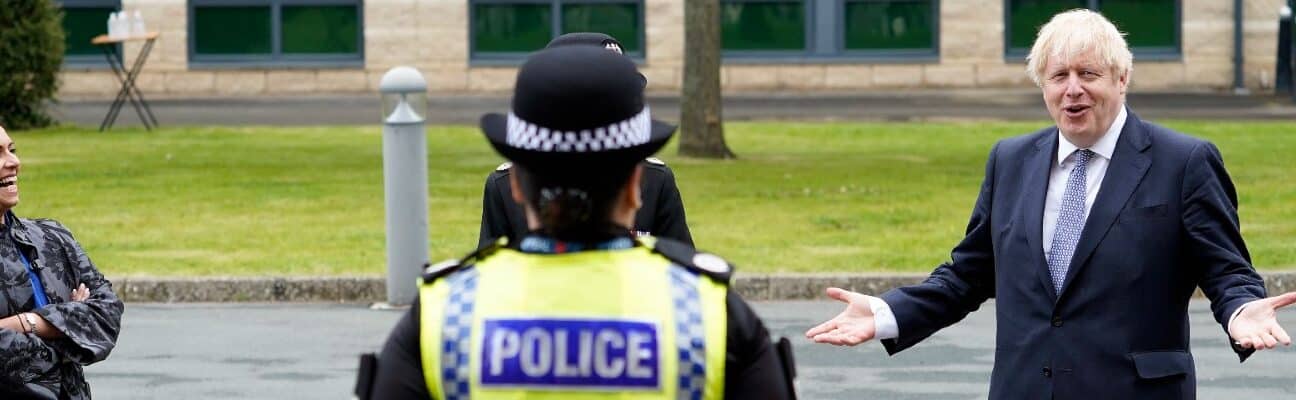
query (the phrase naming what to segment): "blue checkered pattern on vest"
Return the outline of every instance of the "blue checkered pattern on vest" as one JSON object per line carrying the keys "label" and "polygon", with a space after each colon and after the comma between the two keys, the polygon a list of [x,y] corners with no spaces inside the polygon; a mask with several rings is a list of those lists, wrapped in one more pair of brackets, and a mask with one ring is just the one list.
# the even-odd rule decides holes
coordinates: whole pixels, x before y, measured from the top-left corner
{"label": "blue checkered pattern on vest", "polygon": [[442,327],[442,385],[446,400],[466,400],[470,398],[470,365],[469,358],[471,351],[470,339],[473,317],[474,300],[479,273],[476,269],[470,268],[451,275],[448,279],[450,290],[444,313],[444,323]]}
{"label": "blue checkered pattern on vest", "polygon": [[1094,153],[1087,149],[1083,149],[1075,151],[1075,165],[1069,175],[1063,195],[1050,250],[1047,256],[1047,261],[1056,293],[1060,293],[1077,244],[1081,235],[1086,218],[1085,200],[1086,194],[1086,176],[1087,164]]}
{"label": "blue checkered pattern on vest", "polygon": [[706,345],[701,303],[697,285],[699,277],[681,266],[673,265],[669,268],[672,284],[671,293],[674,306],[677,334],[676,340],[678,349],[679,367],[678,381],[679,385],[677,398],[683,400],[700,400],[706,387]]}

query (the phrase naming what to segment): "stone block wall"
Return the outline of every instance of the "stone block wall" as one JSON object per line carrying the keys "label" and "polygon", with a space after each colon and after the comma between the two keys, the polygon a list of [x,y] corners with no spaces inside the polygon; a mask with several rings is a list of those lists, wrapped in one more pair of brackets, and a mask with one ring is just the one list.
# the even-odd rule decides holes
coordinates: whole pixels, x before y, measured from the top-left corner
{"label": "stone block wall", "polygon": [[[364,0],[364,67],[338,68],[248,68],[191,66],[188,60],[188,0],[123,0],[124,9],[141,10],[151,29],[162,33],[138,83],[149,97],[180,97],[372,93],[384,71],[397,65],[412,65],[425,73],[431,93],[508,93],[516,72],[515,66],[479,65],[470,62],[468,43],[468,0]],[[944,0],[940,1],[939,58],[929,62],[773,62],[765,64],[729,63],[722,66],[722,83],[725,91],[840,91],[921,88],[1029,88],[1033,85],[1024,71],[1024,61],[1004,59],[1004,1]],[[1136,59],[1133,83],[1136,90],[1225,90],[1233,85],[1233,12],[1231,0],[1182,0],[1182,58],[1162,61]],[[645,57],[639,65],[651,84],[648,90],[660,93],[680,91],[684,59],[684,0],[645,0]],[[1247,0],[1245,10],[1245,85],[1259,92],[1273,87],[1278,9],[1286,0]],[[116,92],[116,81],[105,68],[68,67],[62,72],[64,98],[105,98]],[[128,64],[133,61],[141,43],[132,42],[124,47]]]}

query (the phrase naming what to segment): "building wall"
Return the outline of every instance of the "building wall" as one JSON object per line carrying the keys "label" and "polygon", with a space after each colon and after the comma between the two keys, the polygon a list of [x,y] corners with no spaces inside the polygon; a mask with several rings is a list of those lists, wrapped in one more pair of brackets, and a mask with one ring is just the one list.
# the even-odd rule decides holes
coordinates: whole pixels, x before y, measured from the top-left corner
{"label": "building wall", "polygon": [[[148,97],[173,97],[273,95],[373,92],[383,72],[396,65],[411,65],[424,72],[432,93],[504,93],[512,88],[516,66],[475,66],[468,58],[468,0],[364,0],[364,68],[269,68],[191,67],[188,58],[187,0],[122,0],[124,9],[141,10],[151,29],[162,33],[137,83]],[[1024,70],[1024,60],[1004,59],[1004,1],[942,0],[939,6],[939,60],[930,62],[780,62],[776,63],[726,62],[722,67],[722,85],[726,91],[842,91],[908,88],[1028,88],[1032,85]],[[1182,57],[1170,61],[1145,61],[1135,57],[1134,90],[1220,90],[1232,87],[1233,19],[1232,0],[1182,0]],[[646,53],[640,68],[649,79],[651,92],[675,92],[681,87],[684,49],[684,0],[644,0]],[[1245,12],[1245,79],[1249,89],[1263,91],[1273,87],[1278,10],[1286,0],[1247,0]],[[68,67],[63,72],[62,98],[110,98],[118,87],[115,78],[104,68]],[[128,65],[133,61],[140,43],[134,41],[124,47]]]}

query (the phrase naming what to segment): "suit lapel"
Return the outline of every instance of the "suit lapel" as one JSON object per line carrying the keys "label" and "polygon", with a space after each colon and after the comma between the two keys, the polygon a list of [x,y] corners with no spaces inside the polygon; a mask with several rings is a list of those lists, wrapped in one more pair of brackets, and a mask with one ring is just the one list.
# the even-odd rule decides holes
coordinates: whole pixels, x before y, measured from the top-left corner
{"label": "suit lapel", "polygon": [[1024,261],[1036,270],[1039,280],[1049,294],[1056,300],[1057,296],[1054,289],[1042,245],[1042,220],[1052,163],[1055,162],[1058,136],[1056,128],[1036,141],[1036,152],[1026,160],[1022,169],[1025,173],[1023,197],[1020,210],[1022,226],[1026,231],[1029,255]]}
{"label": "suit lapel", "polygon": [[1088,259],[1105,236],[1132,194],[1139,185],[1152,162],[1144,152],[1150,145],[1150,140],[1141,122],[1133,112],[1128,112],[1127,119],[1104,177],[1098,194],[1089,214],[1074,253],[1059,297],[1067,291],[1075,277],[1087,264]]}

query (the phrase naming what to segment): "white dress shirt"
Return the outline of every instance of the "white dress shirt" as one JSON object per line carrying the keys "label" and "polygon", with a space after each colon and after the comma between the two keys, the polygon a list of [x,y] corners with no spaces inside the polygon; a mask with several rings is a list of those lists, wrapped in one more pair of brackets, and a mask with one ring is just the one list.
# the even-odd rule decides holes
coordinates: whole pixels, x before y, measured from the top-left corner
{"label": "white dress shirt", "polygon": [[[1075,152],[1080,149],[1065,138],[1059,131],[1058,138],[1057,154],[1051,168],[1044,209],[1041,240],[1046,258],[1050,252],[1062,201],[1069,177],[1075,166]],[[1104,135],[1092,146],[1088,148],[1096,155],[1090,158],[1086,168],[1086,179],[1084,208],[1085,212],[1083,220],[1087,221],[1089,213],[1095,201],[1127,117],[1126,109],[1122,106],[1117,117]]]}

